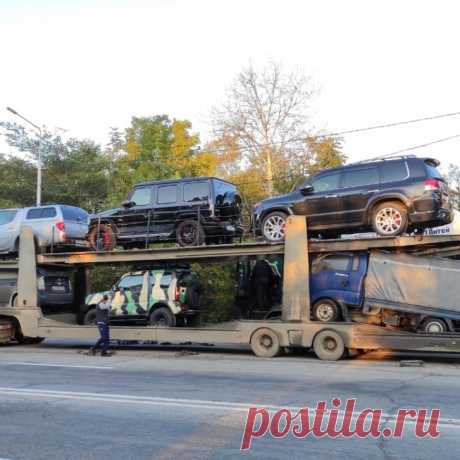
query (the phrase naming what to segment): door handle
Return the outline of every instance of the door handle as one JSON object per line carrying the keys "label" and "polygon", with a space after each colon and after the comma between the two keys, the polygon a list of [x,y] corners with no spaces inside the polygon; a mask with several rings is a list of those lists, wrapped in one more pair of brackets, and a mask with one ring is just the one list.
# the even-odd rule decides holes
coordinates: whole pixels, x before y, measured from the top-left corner
{"label": "door handle", "polygon": [[339,196],[336,194],[328,194],[330,195],[325,195],[325,198],[336,198]]}

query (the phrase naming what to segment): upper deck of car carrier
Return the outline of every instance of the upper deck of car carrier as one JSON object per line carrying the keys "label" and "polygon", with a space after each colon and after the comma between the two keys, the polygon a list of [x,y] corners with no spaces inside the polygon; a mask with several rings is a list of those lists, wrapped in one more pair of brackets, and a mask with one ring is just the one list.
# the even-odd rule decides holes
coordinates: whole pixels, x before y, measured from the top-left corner
{"label": "upper deck of car carrier", "polygon": [[[269,244],[261,242],[239,244],[191,247],[175,247],[122,251],[78,252],[50,253],[37,255],[37,264],[60,264],[73,265],[146,262],[153,261],[196,260],[277,254],[284,254],[285,244]],[[460,253],[460,235],[449,235],[433,236],[422,235],[418,236],[380,237],[353,239],[320,240],[312,239],[308,240],[308,253],[360,251],[373,249],[390,250],[398,250],[415,253],[420,252],[434,254],[448,253],[449,257]]]}

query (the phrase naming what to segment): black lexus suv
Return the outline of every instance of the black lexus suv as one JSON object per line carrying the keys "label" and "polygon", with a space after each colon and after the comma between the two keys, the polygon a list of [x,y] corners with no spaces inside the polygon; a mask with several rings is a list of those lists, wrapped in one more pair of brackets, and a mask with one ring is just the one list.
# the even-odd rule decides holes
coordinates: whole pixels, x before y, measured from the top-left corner
{"label": "black lexus suv", "polygon": [[208,244],[230,243],[243,232],[240,221],[241,198],[235,186],[227,181],[213,177],[194,177],[178,179],[146,182],[135,185],[127,199],[120,208],[102,212],[92,216],[88,235],[88,239],[92,247],[97,250],[113,250],[118,244],[126,249],[137,248],[145,248],[148,243],[156,241],[175,242],[182,246],[192,246]]}
{"label": "black lexus suv", "polygon": [[280,242],[284,240],[284,228],[287,216],[291,214],[308,216],[308,229],[325,237],[336,237],[341,233],[371,230],[382,236],[395,236],[405,233],[445,224],[452,222],[452,210],[447,186],[438,169],[439,162],[431,158],[420,158],[413,156],[404,156],[356,163],[336,168],[326,169],[299,184],[291,193],[263,200],[254,206],[252,220],[252,228],[255,233],[262,236],[269,242]]}

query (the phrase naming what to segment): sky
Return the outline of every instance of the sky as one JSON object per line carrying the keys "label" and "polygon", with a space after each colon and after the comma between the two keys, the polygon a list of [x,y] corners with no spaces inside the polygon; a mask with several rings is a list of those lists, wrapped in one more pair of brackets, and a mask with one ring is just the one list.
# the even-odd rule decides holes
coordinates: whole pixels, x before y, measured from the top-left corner
{"label": "sky", "polygon": [[[205,142],[210,136],[209,114],[212,107],[222,102],[226,90],[238,72],[249,63],[261,67],[271,60],[281,63],[286,71],[297,70],[311,77],[319,91],[312,105],[309,129],[334,132],[386,123],[460,111],[459,15],[460,3],[455,1],[261,0],[47,0],[0,0],[0,41],[2,45],[0,73],[0,121],[16,121],[4,108],[9,105],[39,125],[64,128],[67,136],[92,139],[104,145],[107,141],[110,127],[127,128],[132,116],[146,116],[166,113],[173,118],[188,119]],[[460,116],[344,136],[343,150],[352,162],[460,134]],[[438,158],[444,166],[450,163],[460,165],[460,138],[411,152]],[[12,153],[11,148],[0,138],[0,152]]]}

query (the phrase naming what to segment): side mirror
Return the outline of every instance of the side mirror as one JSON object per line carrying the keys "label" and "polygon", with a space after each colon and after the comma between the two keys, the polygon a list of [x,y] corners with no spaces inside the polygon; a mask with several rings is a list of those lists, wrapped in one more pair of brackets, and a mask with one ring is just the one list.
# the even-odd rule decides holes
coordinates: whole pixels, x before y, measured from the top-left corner
{"label": "side mirror", "polygon": [[313,185],[308,184],[304,186],[300,189],[301,194],[305,196],[313,192],[314,190],[314,189]]}
{"label": "side mirror", "polygon": [[135,206],[135,202],[134,201],[126,200],[122,202],[122,207],[126,208],[130,208],[134,206]]}

